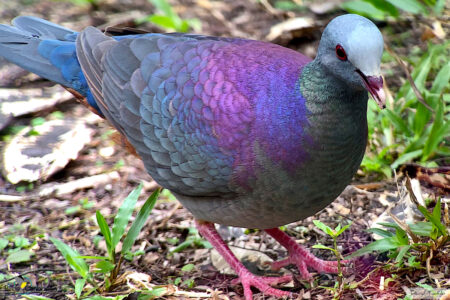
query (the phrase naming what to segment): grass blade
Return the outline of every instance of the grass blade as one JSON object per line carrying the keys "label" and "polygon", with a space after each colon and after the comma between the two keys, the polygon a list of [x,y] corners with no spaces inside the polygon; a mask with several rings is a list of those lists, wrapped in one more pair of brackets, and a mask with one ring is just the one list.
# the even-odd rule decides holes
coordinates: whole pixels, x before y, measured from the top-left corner
{"label": "grass blade", "polygon": [[68,245],[58,239],[50,237],[51,241],[60,252],[69,264],[73,270],[75,270],[79,275],[85,279],[88,279],[90,276],[89,272],[89,268],[84,259],[79,258],[80,254],[75,250]]}
{"label": "grass blade", "polygon": [[427,160],[431,154],[435,151],[438,146],[443,140],[445,136],[450,134],[450,122],[444,122],[444,108],[443,101],[440,100],[438,106],[435,116],[435,118],[432,126],[431,131],[426,142],[424,146],[423,151],[422,161]]}
{"label": "grass blade", "polygon": [[115,215],[112,231],[112,243],[113,250],[117,246],[123,235],[131,217],[142,189],[142,182],[138,187],[133,190],[125,199],[119,209],[116,216]]}
{"label": "grass blade", "polygon": [[107,223],[105,219],[98,209],[96,212],[96,217],[98,225],[103,236],[104,236],[108,252],[111,255],[109,256],[113,256],[114,250],[115,247],[112,247],[111,244],[111,233]]}
{"label": "grass blade", "polygon": [[432,87],[430,91],[431,93],[435,93],[439,94],[447,87],[450,80],[450,62],[447,62],[439,71],[434,80],[433,83]]}
{"label": "grass blade", "polygon": [[386,16],[386,14],[384,11],[380,10],[371,4],[371,3],[363,1],[348,1],[350,2],[345,2],[341,4],[341,7],[348,12],[360,14],[374,19],[380,20],[384,20]]}
{"label": "grass blade", "polygon": [[410,13],[415,14],[421,13],[428,14],[428,12],[424,5],[418,1],[416,0],[388,0],[386,1],[401,9]]}
{"label": "grass blade", "polygon": [[379,251],[381,252],[389,250],[395,249],[400,246],[395,240],[395,237],[387,238],[386,238],[372,242],[364,247],[359,249],[343,259],[348,259],[366,254],[375,251]]}
{"label": "grass blade", "polygon": [[421,156],[423,154],[423,150],[421,149],[402,154],[391,164],[391,168],[394,169],[395,169],[400,165],[409,161],[411,161],[416,158]]}
{"label": "grass blade", "polygon": [[149,215],[155,204],[160,192],[160,189],[156,189],[152,194],[146,201],[140,210],[136,218],[128,232],[126,237],[123,242],[122,250],[122,254],[123,254],[130,250],[146,221]]}
{"label": "grass blade", "polygon": [[87,281],[83,278],[78,278],[75,283],[75,293],[77,297],[78,300],[81,296],[82,291],[86,282]]}
{"label": "grass blade", "polygon": [[409,127],[401,117],[394,112],[388,109],[384,109],[383,113],[393,124],[397,129],[399,131],[404,134],[408,136],[412,136],[414,134],[413,133]]}

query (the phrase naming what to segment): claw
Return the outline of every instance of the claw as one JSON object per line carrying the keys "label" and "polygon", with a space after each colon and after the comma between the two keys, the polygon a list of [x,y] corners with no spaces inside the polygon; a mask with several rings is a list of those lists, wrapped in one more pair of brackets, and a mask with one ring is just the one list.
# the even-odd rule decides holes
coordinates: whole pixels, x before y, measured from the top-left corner
{"label": "claw", "polygon": [[284,291],[271,287],[270,285],[288,282],[292,280],[292,275],[287,275],[279,277],[263,277],[252,274],[234,255],[222,239],[215,229],[214,224],[207,222],[196,221],[197,227],[202,236],[208,240],[223,257],[231,267],[235,270],[239,277],[232,283],[240,282],[244,289],[244,295],[246,300],[252,300],[253,296],[251,289],[252,286],[258,289],[266,295],[270,295],[279,298],[292,295],[290,292]]}
{"label": "claw", "polygon": [[[316,257],[306,249],[297,243],[297,242],[282,231],[278,229],[269,229],[264,230],[271,235],[275,239],[289,251],[289,257],[280,261],[274,262],[272,265],[272,269],[276,270],[291,264],[294,264],[298,267],[301,277],[308,280],[313,276],[309,273],[308,268],[309,267],[321,273],[338,273],[338,266],[337,261],[328,261],[322,260]],[[342,265],[351,263],[351,260],[341,260]],[[343,267],[343,272],[349,272],[349,267]]]}

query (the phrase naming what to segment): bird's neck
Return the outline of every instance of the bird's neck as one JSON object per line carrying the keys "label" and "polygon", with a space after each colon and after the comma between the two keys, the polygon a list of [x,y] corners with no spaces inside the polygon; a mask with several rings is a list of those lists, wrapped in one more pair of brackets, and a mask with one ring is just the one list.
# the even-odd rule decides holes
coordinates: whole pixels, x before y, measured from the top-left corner
{"label": "bird's neck", "polygon": [[305,105],[308,112],[308,127],[309,135],[313,137],[318,144],[337,143],[345,142],[344,146],[350,149],[354,146],[353,143],[364,143],[367,136],[367,105],[368,95],[365,90],[355,90],[333,75],[319,62],[314,60],[304,68],[300,77],[300,88],[303,98],[306,99]]}
{"label": "bird's neck", "polygon": [[306,107],[308,111],[308,125],[305,133],[312,138],[312,143],[307,145],[309,153],[313,153],[308,161],[309,169],[319,169],[328,176],[331,181],[338,180],[336,186],[330,185],[330,188],[341,191],[340,183],[346,184],[350,181],[359,166],[365,151],[367,139],[367,102],[368,96],[367,92],[353,89],[328,72],[320,63],[313,61],[304,68],[300,78],[300,88],[303,96],[306,100]]}
{"label": "bird's neck", "polygon": [[339,78],[333,75],[321,62],[316,59],[305,66],[300,77],[300,84],[303,97],[308,100],[306,102],[307,107],[313,114],[332,109],[338,109],[338,111],[351,113],[358,112],[365,115],[367,107],[367,100],[368,98],[366,90],[355,90]]}

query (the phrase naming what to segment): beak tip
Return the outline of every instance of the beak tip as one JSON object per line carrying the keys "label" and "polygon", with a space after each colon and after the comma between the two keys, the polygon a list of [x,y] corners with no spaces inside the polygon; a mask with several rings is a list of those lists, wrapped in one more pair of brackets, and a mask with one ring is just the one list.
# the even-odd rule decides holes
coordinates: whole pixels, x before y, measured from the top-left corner
{"label": "beak tip", "polygon": [[386,95],[384,89],[384,84],[382,76],[377,77],[375,76],[368,76],[367,79],[368,86],[367,87],[371,95],[376,102],[380,109],[382,109],[386,108]]}
{"label": "beak tip", "polygon": [[382,109],[386,108],[386,95],[384,89],[384,83],[383,78],[381,75],[373,76],[367,76],[358,69],[356,69],[356,72],[361,76],[362,80],[363,83],[365,87],[377,104],[380,109]]}
{"label": "beak tip", "polygon": [[375,95],[373,95],[373,96],[377,103],[381,110],[382,109],[386,108],[386,95],[384,91],[383,86],[381,86],[381,88],[375,91]]}

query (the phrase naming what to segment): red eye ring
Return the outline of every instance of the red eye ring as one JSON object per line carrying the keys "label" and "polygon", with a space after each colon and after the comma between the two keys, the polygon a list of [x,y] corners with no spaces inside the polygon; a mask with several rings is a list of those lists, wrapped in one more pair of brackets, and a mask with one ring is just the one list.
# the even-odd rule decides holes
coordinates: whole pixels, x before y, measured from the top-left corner
{"label": "red eye ring", "polygon": [[336,46],[336,54],[337,58],[343,61],[346,61],[347,59],[347,55],[343,47],[339,44],[337,45]]}

